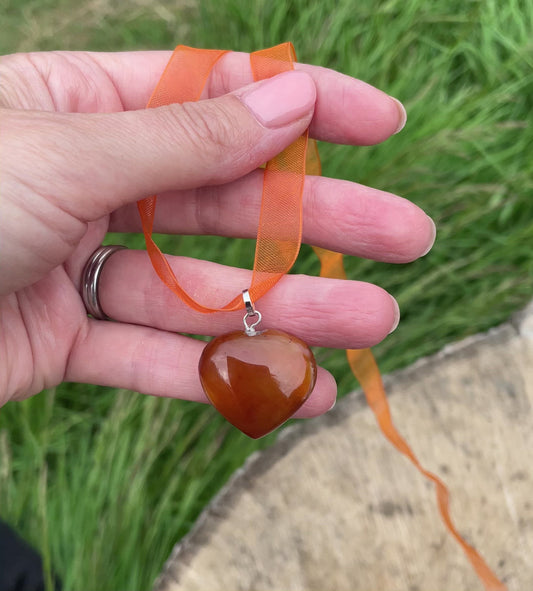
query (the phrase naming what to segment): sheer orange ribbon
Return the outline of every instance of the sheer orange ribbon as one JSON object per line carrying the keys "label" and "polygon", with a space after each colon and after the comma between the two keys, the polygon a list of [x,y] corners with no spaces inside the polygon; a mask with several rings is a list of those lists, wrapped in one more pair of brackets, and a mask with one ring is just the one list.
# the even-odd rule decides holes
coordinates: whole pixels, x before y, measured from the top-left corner
{"label": "sheer orange ribbon", "polygon": [[[307,132],[294,143],[268,163],[265,168],[262,201],[250,295],[254,303],[268,291],[290,270],[299,252],[302,230],[302,196],[306,173],[319,175],[321,171],[316,141],[309,140]],[[487,591],[505,591],[506,587],[495,575],[475,549],[462,538],[452,522],[449,510],[449,491],[437,476],[423,468],[407,443],[394,426],[378,366],[370,350],[347,350],[348,362],[363,391],[383,434],[397,450],[406,456],[421,473],[435,485],[438,507],[442,520],[454,538],[459,543]],[[200,99],[213,67],[226,52],[218,50],[200,50],[178,45],[172,56],[148,104],[148,108]],[[229,311],[245,308],[241,293],[221,308],[211,308],[195,301],[179,284],[165,257],[153,240],[152,235],[156,201],[156,195],[137,202],[148,252],[155,270],[163,282],[179,297],[192,308],[201,312]],[[296,60],[293,45],[288,43],[250,54],[254,80],[261,80],[291,69]],[[341,254],[314,247],[321,263],[321,276],[342,279],[346,278]]]}
{"label": "sheer orange ribbon", "polygon": [[[272,288],[290,269],[297,258],[301,242],[302,226],[302,196],[306,170],[306,155],[308,143],[308,132],[266,164],[255,258],[251,285],[249,291],[251,299],[255,302]],[[213,66],[227,52],[218,50],[200,50],[179,46],[174,53],[148,103],[148,108],[175,103],[199,100]],[[245,308],[241,293],[221,308],[211,308],[195,301],[179,284],[167,261],[152,238],[152,232],[156,201],[156,195],[137,202],[148,252],[155,270],[164,283],[177,295],[192,308],[200,312],[230,311]],[[261,80],[291,69],[296,57],[292,45],[284,44],[271,49],[251,54],[251,62],[255,80]]]}

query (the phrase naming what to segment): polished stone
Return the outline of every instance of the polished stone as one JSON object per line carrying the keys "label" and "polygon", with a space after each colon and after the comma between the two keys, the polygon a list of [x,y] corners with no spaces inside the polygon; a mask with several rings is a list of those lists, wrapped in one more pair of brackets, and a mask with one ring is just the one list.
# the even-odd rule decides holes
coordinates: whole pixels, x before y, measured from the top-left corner
{"label": "polished stone", "polygon": [[278,330],[265,330],[252,336],[240,331],[231,333],[215,338],[205,347],[199,363],[200,380],[207,396],[215,408],[233,425],[252,438],[259,438],[269,433],[290,418],[307,399],[315,385],[317,369],[314,357],[308,346],[299,338]]}

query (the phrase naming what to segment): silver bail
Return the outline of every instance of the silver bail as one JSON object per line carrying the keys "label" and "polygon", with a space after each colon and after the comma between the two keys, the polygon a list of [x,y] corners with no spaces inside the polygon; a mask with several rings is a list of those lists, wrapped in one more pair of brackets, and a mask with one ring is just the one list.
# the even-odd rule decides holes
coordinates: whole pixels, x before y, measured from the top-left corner
{"label": "silver bail", "polygon": [[[258,332],[254,329],[261,321],[262,317],[260,312],[255,309],[249,293],[249,289],[245,289],[242,293],[243,300],[246,308],[246,313],[243,319],[246,334],[249,336],[255,336]],[[256,318],[255,322],[248,323],[247,321],[252,318]]]}

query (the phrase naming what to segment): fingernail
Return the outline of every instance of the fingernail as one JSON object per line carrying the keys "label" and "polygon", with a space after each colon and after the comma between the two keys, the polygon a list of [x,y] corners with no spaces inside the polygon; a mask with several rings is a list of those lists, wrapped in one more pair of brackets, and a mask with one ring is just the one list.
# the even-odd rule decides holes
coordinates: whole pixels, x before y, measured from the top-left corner
{"label": "fingernail", "polygon": [[316,98],[316,88],[311,78],[303,72],[290,71],[261,82],[246,90],[239,97],[246,106],[263,126],[270,128],[281,127],[310,114],[313,110]]}
{"label": "fingernail", "polygon": [[397,99],[393,97],[389,97],[394,101],[397,106],[399,113],[399,119],[397,127],[394,133],[395,134],[399,133],[405,126],[407,119],[407,114],[405,109],[402,103]]}
{"label": "fingernail", "polygon": [[430,222],[431,232],[430,239],[428,243],[428,245],[426,249],[420,256],[424,256],[429,253],[433,246],[436,238],[436,228],[435,224],[432,219],[428,216],[429,222]]}
{"label": "fingernail", "polygon": [[394,310],[394,318],[393,325],[389,333],[390,334],[395,331],[399,323],[400,319],[400,310],[397,302],[396,299],[391,296],[392,302],[393,300]]}

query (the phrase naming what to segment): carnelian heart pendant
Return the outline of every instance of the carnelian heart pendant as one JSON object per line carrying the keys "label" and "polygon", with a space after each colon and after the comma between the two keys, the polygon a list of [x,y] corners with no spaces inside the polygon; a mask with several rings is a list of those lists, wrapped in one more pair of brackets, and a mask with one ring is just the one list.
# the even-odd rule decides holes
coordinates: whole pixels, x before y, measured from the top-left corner
{"label": "carnelian heart pendant", "polygon": [[266,330],[250,335],[239,330],[213,339],[205,348],[199,362],[200,379],[204,390],[211,403],[230,423],[252,438],[258,438],[267,434],[290,418],[309,396],[315,384],[317,371],[315,359],[309,347],[299,338],[279,330]]}

